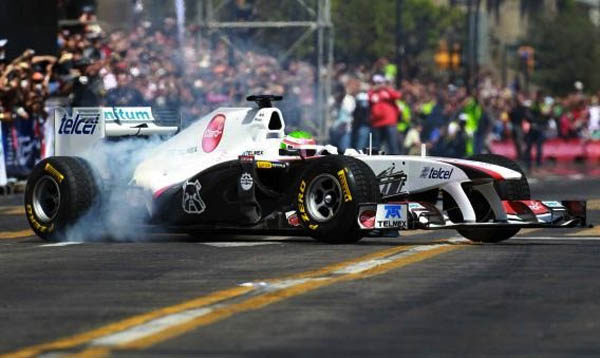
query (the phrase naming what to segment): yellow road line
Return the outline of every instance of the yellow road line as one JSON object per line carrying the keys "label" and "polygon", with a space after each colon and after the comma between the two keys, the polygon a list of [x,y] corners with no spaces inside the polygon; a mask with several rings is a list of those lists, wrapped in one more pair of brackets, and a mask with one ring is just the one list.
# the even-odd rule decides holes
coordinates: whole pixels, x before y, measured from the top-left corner
{"label": "yellow road line", "polygon": [[143,314],[139,315],[86,332],[62,339],[47,343],[31,346],[12,353],[2,354],[0,358],[22,358],[35,356],[45,351],[66,349],[78,346],[96,338],[129,328],[159,317],[193,308],[215,303],[251,291],[252,287],[245,287],[240,286],[220,291],[176,305],[163,308]]}
{"label": "yellow road line", "polygon": [[110,349],[109,349],[105,347],[91,347],[79,353],[65,355],[63,358],[102,358],[109,357],[110,355]]}
{"label": "yellow road line", "polygon": [[0,239],[9,239],[24,238],[36,235],[29,229],[25,229],[27,230],[15,231],[6,231],[0,232]]}
{"label": "yellow road line", "polygon": [[[283,278],[268,280],[273,285],[284,280],[303,279],[289,287],[252,297],[240,302],[216,308],[206,315],[199,317],[180,325],[172,326],[155,334],[130,342],[125,345],[108,347],[113,349],[124,348],[145,347],[186,332],[196,327],[218,321],[240,312],[258,309],[272,303],[328,285],[341,281],[358,279],[386,272],[392,269],[423,260],[457,248],[457,246],[441,245],[427,249],[427,245],[422,245],[423,250],[406,257],[400,257],[388,262],[387,258],[396,255],[402,255],[404,251],[419,248],[412,246],[399,246],[383,250],[358,258],[326,266],[322,268]],[[249,286],[240,286],[217,292],[172,306],[166,307],[140,315],[135,316],[86,332],[51,342],[32,346],[10,353],[0,355],[0,358],[26,358],[35,356],[45,352],[76,348],[97,339],[135,327],[150,321],[185,311],[211,306],[226,300],[242,296],[257,288],[251,285]],[[341,270],[378,259],[385,260],[371,268],[355,273],[344,273],[329,277],[316,277],[326,275],[332,275]],[[92,354],[91,346],[79,354],[83,354],[88,351]],[[105,355],[110,353],[103,351],[97,351]]]}
{"label": "yellow road line", "polygon": [[592,200],[588,200],[586,208],[589,210],[600,210],[600,199],[594,199]]}
{"label": "yellow road line", "polygon": [[387,256],[411,249],[415,247],[414,245],[405,246],[405,245],[394,246],[394,247],[382,250],[356,258],[347,260],[329,265],[313,270],[297,274],[294,274],[280,278],[277,280],[307,278],[325,275],[340,269],[346,266],[364,261],[376,259]]}
{"label": "yellow road line", "polygon": [[16,205],[12,206],[0,206],[0,215],[25,215],[25,209],[23,205]]}
{"label": "yellow road line", "polygon": [[530,228],[528,229],[521,229],[517,235],[517,236],[521,236],[530,234],[534,233],[543,229],[544,228]]}
{"label": "yellow road line", "polygon": [[576,232],[567,234],[567,236],[600,236],[600,226],[594,226],[596,227],[581,230]]}
{"label": "yellow road line", "polygon": [[185,333],[198,327],[208,325],[222,320],[235,314],[248,311],[257,310],[273,303],[295,296],[300,295],[324,286],[328,286],[334,283],[344,281],[351,281],[385,273],[393,269],[421,261],[434,256],[456,249],[456,246],[440,246],[439,248],[428,251],[422,252],[395,260],[388,263],[379,265],[371,269],[355,274],[347,274],[319,280],[311,281],[273,292],[271,292],[251,298],[241,302],[220,308],[206,315],[180,325],[172,327],[150,336],[119,346],[118,349],[143,349],[153,345]]}
{"label": "yellow road line", "polygon": [[430,234],[435,231],[430,230],[426,230],[416,229],[418,230],[414,230],[400,231],[400,235],[401,239],[403,237],[419,235],[426,234]]}

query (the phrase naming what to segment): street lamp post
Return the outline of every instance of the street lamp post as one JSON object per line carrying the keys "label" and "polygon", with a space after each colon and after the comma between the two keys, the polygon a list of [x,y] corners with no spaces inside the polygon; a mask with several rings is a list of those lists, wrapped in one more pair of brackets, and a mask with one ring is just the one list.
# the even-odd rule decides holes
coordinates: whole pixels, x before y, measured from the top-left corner
{"label": "street lamp post", "polygon": [[473,0],[467,0],[467,34],[465,50],[466,59],[465,64],[465,83],[467,91],[470,95],[471,89],[471,75],[473,60],[473,39],[472,10]]}
{"label": "street lamp post", "polygon": [[403,75],[402,69],[403,45],[403,27],[402,18],[403,0],[396,0],[396,54],[396,65],[397,69],[396,76],[396,87],[400,89]]}

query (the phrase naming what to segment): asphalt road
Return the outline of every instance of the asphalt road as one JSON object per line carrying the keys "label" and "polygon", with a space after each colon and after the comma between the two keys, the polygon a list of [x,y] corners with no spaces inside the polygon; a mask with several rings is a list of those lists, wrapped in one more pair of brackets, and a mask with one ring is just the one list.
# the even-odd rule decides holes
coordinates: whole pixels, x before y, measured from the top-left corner
{"label": "asphalt road", "polygon": [[[494,357],[596,357],[600,355],[600,229],[529,230],[502,244],[472,244],[459,239],[453,231],[407,233],[399,238],[368,238],[355,245],[323,245],[308,238],[215,236],[194,240],[184,236],[162,235],[140,235],[139,242],[47,243],[31,235],[21,208],[22,196],[0,197],[0,357],[152,357],[329,356]],[[540,182],[533,185],[533,195],[543,199],[591,199],[590,222],[600,223],[600,180],[585,180]]]}

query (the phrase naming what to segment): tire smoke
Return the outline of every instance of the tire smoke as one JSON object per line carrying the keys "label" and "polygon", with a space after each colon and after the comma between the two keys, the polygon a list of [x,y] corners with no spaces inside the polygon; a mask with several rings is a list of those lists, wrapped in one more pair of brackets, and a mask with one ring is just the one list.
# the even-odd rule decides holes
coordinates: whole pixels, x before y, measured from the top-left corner
{"label": "tire smoke", "polygon": [[98,189],[92,208],[67,229],[65,235],[65,240],[78,242],[93,241],[142,241],[147,239],[149,231],[144,223],[149,217],[147,206],[152,197],[152,193],[145,193],[135,189],[130,182],[136,166],[144,160],[152,156],[157,146],[165,140],[159,137],[148,137],[146,138],[130,138],[117,141],[102,141],[87,151],[79,155],[91,166]]}

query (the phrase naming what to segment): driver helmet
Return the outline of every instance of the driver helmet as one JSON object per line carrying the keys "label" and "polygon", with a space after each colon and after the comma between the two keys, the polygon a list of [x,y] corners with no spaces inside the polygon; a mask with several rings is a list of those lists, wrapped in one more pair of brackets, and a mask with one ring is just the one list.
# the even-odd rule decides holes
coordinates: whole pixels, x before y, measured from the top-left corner
{"label": "driver helmet", "polygon": [[280,146],[281,149],[316,149],[316,142],[312,135],[308,132],[304,131],[294,131],[285,136]]}

